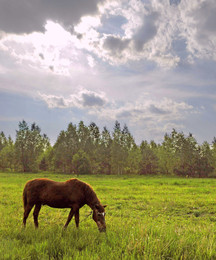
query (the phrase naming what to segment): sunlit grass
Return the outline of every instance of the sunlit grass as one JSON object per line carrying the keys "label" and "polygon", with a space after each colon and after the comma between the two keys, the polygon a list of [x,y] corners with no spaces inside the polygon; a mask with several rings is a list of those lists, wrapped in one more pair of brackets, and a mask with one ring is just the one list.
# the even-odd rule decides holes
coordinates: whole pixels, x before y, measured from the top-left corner
{"label": "sunlit grass", "polygon": [[99,233],[95,224],[91,217],[86,217],[91,209],[86,205],[80,211],[80,227],[78,231],[73,220],[65,232],[62,228],[66,221],[70,209],[55,209],[43,206],[39,216],[39,229],[35,231],[33,222],[32,211],[27,221],[27,226],[25,231],[22,227],[23,206],[22,201],[22,190],[27,180],[39,177],[47,177],[59,181],[63,181],[72,177],[68,175],[48,174],[13,174],[1,173],[0,179],[0,259],[216,259],[216,205],[215,201],[216,195],[216,179],[185,179],[175,178],[115,176],[79,176],[80,179],[92,185],[102,203],[108,204],[106,217],[107,233]]}

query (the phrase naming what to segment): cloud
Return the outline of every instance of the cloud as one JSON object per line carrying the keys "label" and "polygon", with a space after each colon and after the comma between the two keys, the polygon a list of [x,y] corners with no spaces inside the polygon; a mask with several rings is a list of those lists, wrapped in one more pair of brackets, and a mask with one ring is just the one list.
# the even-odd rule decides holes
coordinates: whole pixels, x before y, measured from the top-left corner
{"label": "cloud", "polygon": [[[143,60],[153,62],[160,67],[168,69],[175,67],[182,64],[192,64],[196,58],[201,59],[206,58],[211,60],[216,60],[216,35],[215,22],[216,2],[213,0],[194,0],[189,3],[185,0],[181,0],[143,1],[139,0],[121,1],[105,1],[89,0],[88,2],[75,0],[71,1],[65,0],[60,4],[55,0],[48,6],[48,0],[41,2],[33,1],[27,5],[24,5],[24,0],[20,0],[16,14],[14,9],[18,5],[16,1],[13,2],[14,6],[5,1],[0,4],[0,30],[2,24],[2,30],[8,33],[14,32],[13,38],[13,42],[4,39],[12,38],[11,34],[7,37],[3,33],[0,41],[5,43],[4,49],[10,44],[11,54],[17,53],[16,49],[28,51],[31,44],[33,49],[31,52],[37,51],[37,55],[45,65],[49,58],[49,64],[46,64],[47,68],[55,73],[59,73],[68,74],[67,68],[71,63],[74,58],[74,52],[78,51],[98,58],[112,65],[121,65],[130,62]],[[46,40],[51,38],[55,49],[53,55],[48,55],[43,48],[45,45],[51,52],[51,40],[49,46]],[[66,65],[62,71],[59,67],[59,57],[63,51],[68,57],[62,60]],[[26,44],[22,46],[20,41],[25,42],[27,38],[31,42],[26,49]],[[19,38],[16,34],[24,32],[28,33]],[[44,33],[33,34],[32,31],[39,31]],[[89,65],[93,67],[93,63],[90,60]]]}
{"label": "cloud", "polygon": [[181,1],[182,0],[169,0],[171,6],[172,5],[179,5]]}
{"label": "cloud", "polygon": [[113,120],[117,120],[119,119],[129,121],[136,125],[138,122],[149,121],[153,121],[156,123],[172,121],[174,122],[181,119],[185,118],[189,113],[193,113],[195,110],[192,105],[190,105],[184,102],[177,102],[171,99],[164,98],[160,101],[148,99],[144,100],[141,98],[135,102],[128,102],[130,101],[125,102],[119,106],[117,102],[109,103],[109,106],[103,107],[102,112],[98,113],[96,110],[95,113],[100,117],[104,117],[109,118]]}
{"label": "cloud", "polygon": [[108,50],[111,54],[111,55],[116,56],[116,55],[120,57],[121,57],[122,52],[127,48],[130,42],[130,40],[128,39],[124,39],[114,36],[107,36],[109,37],[105,38],[103,45],[104,48]]}
{"label": "cloud", "polygon": [[156,12],[154,12],[143,18],[143,23],[140,27],[136,32],[133,37],[134,44],[136,51],[140,52],[144,50],[143,49],[144,45],[152,39],[154,38],[157,33],[157,29],[156,22],[159,16],[160,15]]}
{"label": "cloud", "polygon": [[62,97],[64,96],[48,95],[39,93],[39,97],[44,101],[46,102],[49,108],[80,108],[78,109],[91,108],[93,109],[96,108],[104,107],[107,101],[105,96],[104,93],[98,93],[81,88],[81,89],[77,94],[73,94],[68,98]]}
{"label": "cloud", "polygon": [[216,31],[215,26],[216,20],[215,16],[216,8],[216,2],[213,0],[195,0],[189,3],[185,0],[174,0],[150,1],[139,1],[129,0],[126,8],[125,2],[115,2],[115,8],[111,5],[106,5],[103,10],[101,21],[106,17],[106,23],[114,17],[122,17],[124,22],[120,23],[120,29],[113,28],[113,22],[109,32],[108,25],[101,25],[99,29],[103,34],[98,36],[93,51],[100,57],[112,64],[123,64],[129,61],[146,60],[152,61],[161,67],[169,69],[185,63],[193,63],[195,58],[204,59],[216,60]]}
{"label": "cloud", "polygon": [[[194,16],[194,19],[198,26],[197,27],[198,31],[197,33],[198,35],[201,34],[207,35],[209,37],[212,33],[215,37],[216,33],[216,26],[215,28],[216,20],[216,15],[215,17],[216,9],[216,2],[214,1],[208,0],[210,1],[203,1],[197,9],[193,16]],[[200,39],[201,41],[201,38],[197,38]]]}
{"label": "cloud", "polygon": [[200,0],[202,1],[195,0],[189,4],[184,0],[179,6],[182,21],[180,26],[182,35],[187,41],[187,49],[190,54],[189,59],[190,57],[190,62],[194,63],[194,58],[205,59],[216,60],[216,30],[215,26],[216,20],[215,16],[216,8],[216,2],[213,0]]}
{"label": "cloud", "polygon": [[46,102],[49,108],[64,108],[68,107],[68,106],[71,102],[71,100],[69,99],[65,99],[64,97],[60,96],[51,95],[39,94],[42,99]]}
{"label": "cloud", "polygon": [[104,97],[96,93],[88,91],[83,91],[85,92],[82,92],[81,96],[83,101],[82,103],[84,107],[101,107],[105,105],[106,101]]}
{"label": "cloud", "polygon": [[[173,17],[173,10],[168,3],[164,0],[163,5],[153,1],[152,4],[139,1],[130,0],[127,5],[123,2],[119,1],[115,2],[115,9],[112,4],[105,4],[103,9],[100,14],[100,24],[98,27],[94,27],[95,33],[91,38],[88,33],[82,35],[80,42],[88,42],[92,52],[110,64],[119,65],[132,61],[146,60],[153,61],[160,66],[165,67],[175,67],[179,62],[180,58],[171,50],[172,46],[172,41],[175,36],[175,31],[177,27],[175,23],[180,17],[175,15],[178,11],[174,10],[175,14]],[[114,16],[121,20],[118,25],[113,22]],[[103,24],[104,21],[112,25]],[[171,24],[169,18],[174,20]],[[116,24],[116,30],[114,27]]]}
{"label": "cloud", "polygon": [[160,108],[159,108],[153,104],[152,103],[149,107],[149,111],[154,114],[160,115],[169,114],[169,111],[164,110]]}
{"label": "cloud", "polygon": [[135,136],[137,141],[139,142],[145,138],[149,140],[153,139],[161,142],[163,136],[165,132],[170,132],[174,128],[178,130],[185,129],[185,120],[191,116],[193,116],[195,112],[197,112],[195,107],[184,102],[177,102],[171,99],[165,98],[161,100],[153,100],[146,97],[145,99],[141,98],[139,100],[132,102],[133,101],[117,102],[117,101],[109,103],[104,107],[102,107],[100,111],[96,110],[91,110],[91,115],[96,115],[99,120],[112,123],[116,120],[122,123],[128,122],[127,124]]}
{"label": "cloud", "polygon": [[26,33],[30,33],[34,31],[44,32],[44,25],[48,19],[63,24],[67,28],[73,28],[73,25],[78,22],[81,17],[85,15],[94,14],[98,11],[98,3],[103,3],[103,0],[100,1],[96,0],[61,0],[63,1],[53,0],[51,2],[48,0],[41,1],[33,0],[27,2],[24,0],[15,1],[17,0],[12,0],[8,1],[1,1],[0,6],[0,30],[10,33],[15,33],[19,34]]}

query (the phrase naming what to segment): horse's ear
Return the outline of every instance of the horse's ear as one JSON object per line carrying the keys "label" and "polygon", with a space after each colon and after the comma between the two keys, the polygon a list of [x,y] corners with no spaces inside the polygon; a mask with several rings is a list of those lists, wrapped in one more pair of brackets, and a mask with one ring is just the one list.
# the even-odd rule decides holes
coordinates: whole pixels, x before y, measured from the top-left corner
{"label": "horse's ear", "polygon": [[[99,210],[101,207],[99,204],[96,204],[95,207],[95,209]],[[103,205],[104,208],[108,206],[107,205]]]}

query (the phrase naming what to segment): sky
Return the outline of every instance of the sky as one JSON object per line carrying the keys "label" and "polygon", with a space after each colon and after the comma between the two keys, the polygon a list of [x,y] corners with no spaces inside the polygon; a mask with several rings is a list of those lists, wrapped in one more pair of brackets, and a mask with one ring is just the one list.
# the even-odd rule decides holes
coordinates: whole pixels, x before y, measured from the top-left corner
{"label": "sky", "polygon": [[29,125],[35,122],[40,126],[42,133],[46,133],[53,144],[61,130],[66,130],[69,122],[78,125],[81,120],[87,125],[94,121],[99,127],[101,131],[105,125],[111,133],[117,119],[122,127],[126,124],[138,145],[142,140],[162,142],[165,133],[170,133],[173,128],[186,134],[192,133],[199,143],[206,141],[211,143],[216,134],[216,0],[120,0],[51,0],[0,0],[0,131],[15,138],[19,121],[25,120]]}

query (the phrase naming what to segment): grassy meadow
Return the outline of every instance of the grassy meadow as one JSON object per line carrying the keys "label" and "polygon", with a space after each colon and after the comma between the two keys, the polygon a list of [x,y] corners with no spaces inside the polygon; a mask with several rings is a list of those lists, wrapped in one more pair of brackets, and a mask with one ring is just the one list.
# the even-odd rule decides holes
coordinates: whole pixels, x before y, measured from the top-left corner
{"label": "grassy meadow", "polygon": [[0,173],[0,259],[132,259],[216,259],[216,179],[190,179],[135,176],[82,176],[78,178],[92,185],[102,203],[107,204],[106,215],[107,233],[99,233],[95,224],[91,217],[86,217],[91,210],[87,205],[80,210],[80,227],[77,231],[73,218],[66,232],[62,229],[70,209],[55,209],[43,206],[39,215],[39,230],[34,229],[32,211],[27,221],[27,226],[25,231],[22,226],[23,207],[22,200],[23,187],[28,180],[40,177],[47,177],[57,181],[64,181],[72,177],[68,175],[48,174],[22,174]]}

